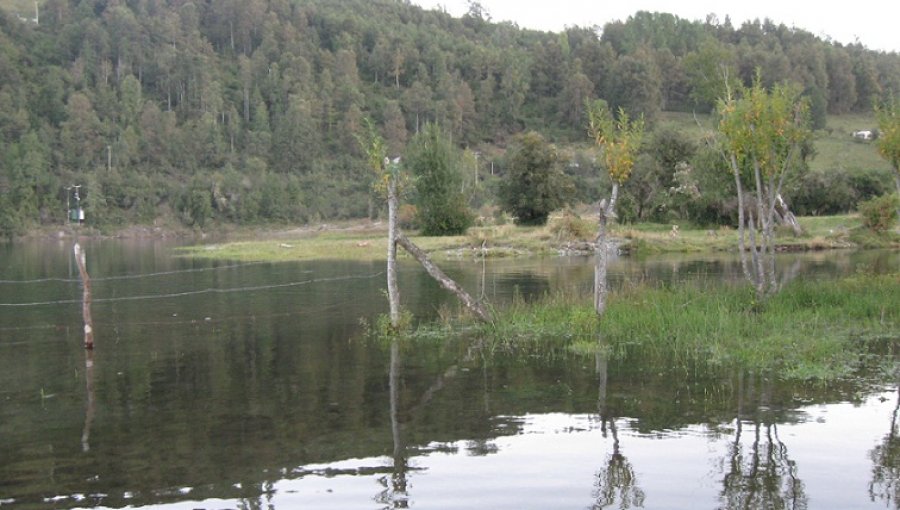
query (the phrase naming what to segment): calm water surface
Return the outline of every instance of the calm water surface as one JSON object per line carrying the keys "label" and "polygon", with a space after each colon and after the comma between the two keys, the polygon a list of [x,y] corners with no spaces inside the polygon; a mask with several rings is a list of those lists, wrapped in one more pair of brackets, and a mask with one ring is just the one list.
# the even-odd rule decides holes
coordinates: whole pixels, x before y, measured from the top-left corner
{"label": "calm water surface", "polygon": [[[89,356],[82,348],[80,290],[68,240],[0,246],[0,508],[326,508],[521,509],[579,508],[900,508],[900,440],[897,381],[878,372],[830,385],[786,384],[761,374],[741,372],[702,374],[580,356],[526,360],[484,355],[475,346],[456,343],[402,348],[367,339],[362,324],[385,312],[383,264],[339,262],[256,264],[195,261],[173,257],[171,244],[95,240],[85,245],[94,286],[95,352]],[[589,290],[592,276],[589,259],[565,258],[443,263],[467,289],[494,302],[558,291]],[[737,263],[726,256],[619,259],[610,270],[614,286],[690,280],[714,286],[740,278]],[[897,271],[900,257],[896,252],[833,252],[785,256],[778,263],[783,278],[828,278],[858,270]],[[455,305],[417,266],[405,265],[400,276],[402,299],[418,318],[428,319]]]}

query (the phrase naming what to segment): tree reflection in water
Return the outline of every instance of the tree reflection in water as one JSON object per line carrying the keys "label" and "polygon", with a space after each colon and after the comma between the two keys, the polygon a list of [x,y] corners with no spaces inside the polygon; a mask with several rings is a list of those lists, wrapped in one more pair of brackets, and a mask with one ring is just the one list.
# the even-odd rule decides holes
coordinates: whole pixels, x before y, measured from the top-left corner
{"label": "tree reflection in water", "polygon": [[409,500],[407,474],[408,468],[408,461],[405,447],[402,442],[402,425],[399,418],[400,382],[399,374],[401,361],[398,341],[391,342],[390,355],[389,389],[390,393],[390,410],[393,444],[392,458],[393,462],[393,470],[390,476],[384,476],[379,480],[384,488],[375,499],[378,503],[384,505],[384,509],[398,509],[409,508]]}
{"label": "tree reflection in water", "polygon": [[596,371],[599,386],[598,395],[598,412],[601,422],[601,429],[604,439],[609,433],[613,439],[613,450],[608,459],[605,466],[599,470],[595,484],[594,495],[595,502],[592,508],[596,510],[611,507],[615,505],[622,509],[633,508],[642,508],[645,496],[644,491],[638,486],[633,467],[621,451],[615,417],[615,413],[611,411],[607,401],[608,359],[601,340],[600,348],[596,356]]}
{"label": "tree reflection in water", "polygon": [[[734,441],[729,445],[727,457],[723,463],[724,477],[720,499],[722,504],[721,508],[738,509],[770,508],[777,509],[804,509],[809,506],[803,483],[798,477],[796,463],[789,458],[787,447],[779,438],[777,426],[768,414],[768,404],[772,390],[772,381],[761,382],[762,389],[756,398],[753,376],[746,384],[742,372],[738,377],[738,406]],[[744,444],[744,424],[751,425],[753,436],[749,445]],[[745,420],[744,409],[748,404],[753,411],[753,416]]]}
{"label": "tree reflection in water", "polygon": [[869,485],[869,495],[873,502],[877,499],[885,501],[886,506],[900,509],[900,436],[898,436],[898,411],[900,411],[900,387],[898,387],[898,399],[891,417],[890,430],[881,443],[870,452],[870,457],[873,462],[872,480]]}

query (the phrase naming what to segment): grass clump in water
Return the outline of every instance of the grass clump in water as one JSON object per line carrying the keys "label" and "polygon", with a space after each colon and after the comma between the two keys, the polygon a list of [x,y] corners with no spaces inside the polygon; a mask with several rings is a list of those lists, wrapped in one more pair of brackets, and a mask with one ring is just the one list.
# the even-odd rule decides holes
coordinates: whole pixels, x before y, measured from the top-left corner
{"label": "grass clump in water", "polygon": [[836,281],[794,281],[763,303],[756,301],[752,289],[745,286],[724,286],[717,288],[688,284],[665,287],[635,287],[613,295],[602,321],[595,317],[589,296],[552,295],[532,304],[517,300],[495,313],[496,321],[477,330],[490,347],[529,356],[554,356],[562,350],[584,354],[604,350],[610,358],[625,362],[629,360],[654,361],[681,367],[739,367],[776,372],[786,378],[829,380],[847,376],[856,370],[875,342],[893,344],[900,341],[900,274],[880,275],[859,274]]}

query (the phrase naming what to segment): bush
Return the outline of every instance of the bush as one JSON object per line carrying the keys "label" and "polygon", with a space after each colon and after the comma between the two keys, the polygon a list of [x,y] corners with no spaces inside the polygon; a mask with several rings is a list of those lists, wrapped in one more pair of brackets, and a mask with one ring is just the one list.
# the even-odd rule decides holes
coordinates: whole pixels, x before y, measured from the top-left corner
{"label": "bush", "polygon": [[891,195],[885,195],[860,203],[858,209],[862,219],[863,225],[875,232],[880,233],[887,231],[893,226],[897,219],[897,211],[900,206],[900,197],[896,193]]}
{"label": "bush", "polygon": [[886,172],[872,169],[868,170],[850,171],[842,169],[832,169],[825,171],[812,171],[804,175],[795,190],[788,193],[791,207],[797,215],[829,215],[845,213],[854,209],[858,203],[890,192],[890,177]]}
{"label": "bush", "polygon": [[549,228],[551,233],[555,236],[558,241],[586,241],[591,239],[595,234],[594,230],[590,222],[583,219],[572,211],[567,209],[560,218],[553,220]]}

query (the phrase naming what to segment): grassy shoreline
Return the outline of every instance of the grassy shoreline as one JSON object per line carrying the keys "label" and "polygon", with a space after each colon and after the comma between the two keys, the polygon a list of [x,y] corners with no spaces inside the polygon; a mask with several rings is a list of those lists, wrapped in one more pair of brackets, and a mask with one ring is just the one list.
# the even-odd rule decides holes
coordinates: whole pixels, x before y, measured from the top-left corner
{"label": "grassy shoreline", "polygon": [[[186,256],[208,259],[248,261],[352,260],[377,261],[386,259],[386,226],[379,224],[358,224],[339,228],[299,229],[277,233],[256,233],[256,239],[193,246],[179,250]],[[508,225],[473,227],[466,236],[435,237],[411,236],[412,240],[437,260],[486,257],[535,256],[551,256],[591,253],[590,234],[595,231],[595,220],[580,220],[588,233],[579,237],[559,226],[560,218],[553,218],[547,227],[523,227]],[[737,245],[737,231],[728,228],[708,229],[680,225],[675,231],[672,224],[639,224],[635,225],[616,225],[610,233],[624,252],[637,255],[680,252],[734,252]],[[862,228],[857,214],[836,216],[799,218],[807,234],[798,238],[784,231],[778,237],[778,250],[789,251],[864,248],[900,248],[900,236],[895,231],[882,236],[875,236]]]}

